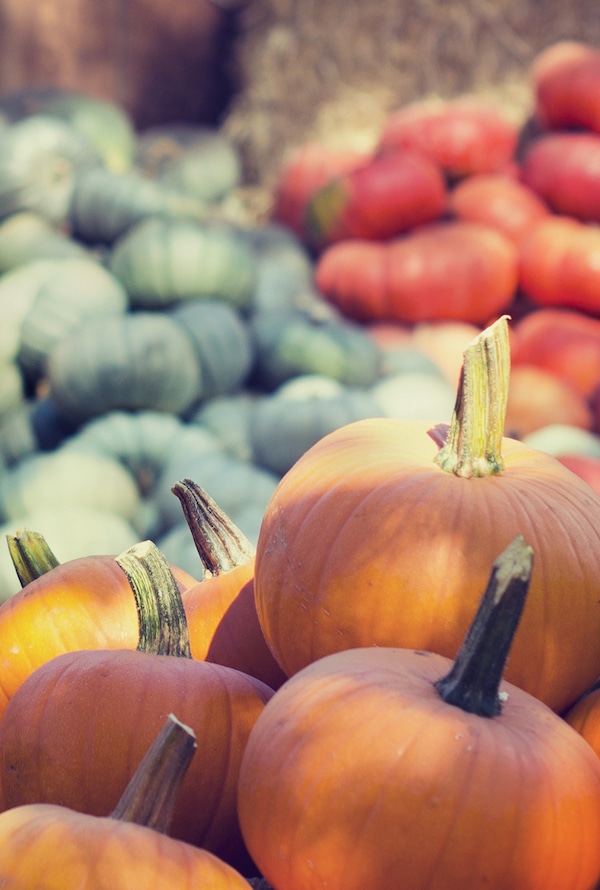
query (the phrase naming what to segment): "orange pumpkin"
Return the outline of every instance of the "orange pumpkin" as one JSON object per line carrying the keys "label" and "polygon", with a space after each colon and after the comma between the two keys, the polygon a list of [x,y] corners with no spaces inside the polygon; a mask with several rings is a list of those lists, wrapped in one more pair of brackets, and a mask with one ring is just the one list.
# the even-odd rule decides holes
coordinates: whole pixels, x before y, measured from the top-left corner
{"label": "orange pumpkin", "polygon": [[367,647],[339,652],[315,661],[291,678],[271,699],[253,727],[242,762],[238,797],[241,828],[254,860],[272,886],[288,890],[327,886],[328,890],[482,890],[592,890],[600,876],[600,760],[565,722],[536,699],[500,678],[529,576],[527,546],[517,538],[497,560],[481,606],[454,664],[447,658],[421,650]]}
{"label": "orange pumpkin", "polygon": [[[98,648],[136,648],[139,636],[138,621],[135,601],[125,574],[113,556],[106,555],[82,557],[46,569],[51,563],[43,563],[40,550],[48,546],[42,538],[34,544],[30,533],[24,532],[14,541],[14,547],[22,546],[21,558],[29,563],[20,570],[28,573],[31,579],[23,588],[0,605],[0,716],[17,688],[34,670],[57,655],[69,651]],[[194,582],[192,577],[174,567],[180,589]]]}
{"label": "orange pumpkin", "polygon": [[191,652],[194,658],[235,668],[261,680],[273,689],[278,688],[287,678],[273,657],[266,643],[257,615],[254,594],[254,563],[255,549],[247,538],[204,490],[190,479],[185,479],[174,486],[172,490],[180,500],[202,564],[205,569],[205,578],[186,589],[182,595],[189,635]]}
{"label": "orange pumpkin", "polygon": [[[164,558],[153,544],[146,542],[117,557],[135,591],[140,611],[140,640],[138,650],[85,650],[60,654],[34,671],[11,697],[0,723],[0,810],[31,803],[54,803],[99,816],[111,812],[128,780],[168,714],[173,712],[194,730],[200,749],[183,782],[174,815],[171,833],[174,838],[205,847],[236,867],[248,864],[247,856],[239,831],[236,810],[236,784],[241,757],[250,729],[273,691],[265,684],[237,670],[192,659],[189,649],[183,608],[178,591]],[[144,586],[147,572],[152,580],[150,587]]]}
{"label": "orange pumpkin", "polygon": [[32,804],[14,808],[0,814],[0,883],[15,888],[60,888],[66,890],[92,886],[98,890],[125,890],[135,885],[150,890],[190,890],[201,887],[207,890],[242,890],[249,886],[240,874],[208,852],[168,837],[168,830],[176,796],[195,749],[195,738],[191,731],[170,714],[163,728],[142,760],[113,812],[107,817],[89,816],[63,806],[44,804]]}
{"label": "orange pumpkin", "polygon": [[600,674],[600,501],[591,489],[552,457],[502,435],[509,377],[507,319],[502,319],[481,334],[466,351],[454,418],[449,431],[433,423],[377,418],[355,422],[322,438],[283,476],[265,512],[257,544],[255,590],[258,615],[269,646],[288,676],[320,657],[348,648],[374,645],[426,649],[453,658],[470,621],[495,550],[520,533],[531,541],[537,555],[527,607],[518,630],[506,677],[558,711],[572,703]]}

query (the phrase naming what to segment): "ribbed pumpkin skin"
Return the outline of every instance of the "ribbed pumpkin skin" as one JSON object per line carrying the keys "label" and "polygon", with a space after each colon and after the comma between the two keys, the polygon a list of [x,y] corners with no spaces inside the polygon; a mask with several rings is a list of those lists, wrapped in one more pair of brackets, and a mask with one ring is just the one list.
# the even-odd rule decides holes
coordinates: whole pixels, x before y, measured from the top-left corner
{"label": "ribbed pumpkin skin", "polygon": [[432,683],[450,670],[451,661],[430,653],[373,648],[348,651],[322,659],[288,681],[271,699],[253,729],[242,763],[239,792],[240,821],[249,851],[271,885],[282,890],[364,890],[587,890],[594,887],[600,873],[600,761],[562,720],[536,700],[506,682],[500,688],[509,695],[499,716],[486,719],[443,702]]}
{"label": "ribbed pumpkin skin", "polygon": [[47,372],[51,396],[61,412],[75,422],[95,417],[115,409],[138,409],[163,410],[179,414],[199,398],[201,390],[201,376],[192,341],[182,328],[164,314],[138,312],[119,317],[107,317],[84,323],[59,342],[49,355]]}
{"label": "ribbed pumpkin skin", "polygon": [[108,818],[98,818],[80,814],[64,807],[41,804],[15,808],[0,815],[0,884],[16,890],[75,890],[82,887],[92,887],[96,890],[129,890],[133,887],[142,887],[146,890],[247,890],[248,882],[226,864],[207,852],[172,839],[149,828]]}
{"label": "ribbed pumpkin skin", "polygon": [[27,803],[59,803],[79,811],[101,816],[111,813],[141,759],[171,712],[195,732],[199,746],[180,789],[170,835],[210,850],[235,866],[247,860],[238,827],[236,808],[237,780],[241,758],[250,730],[273,691],[263,683],[233,669],[185,657],[155,655],[144,652],[95,650],[65,653],[40,667],[23,682],[6,707],[0,729],[0,810]]}
{"label": "ribbed pumpkin skin", "polygon": [[257,546],[255,588],[258,613],[268,644],[288,676],[321,656],[347,648],[376,645],[424,649],[454,657],[470,623],[498,552],[520,533],[534,549],[535,559],[528,601],[508,663],[506,677],[560,712],[586,690],[600,674],[600,501],[588,486],[550,457],[511,439],[503,439],[504,471],[498,476],[464,479],[445,472],[433,462],[439,446],[428,433],[431,424],[389,419],[360,420],[331,434],[312,447],[283,478],[266,510]]}

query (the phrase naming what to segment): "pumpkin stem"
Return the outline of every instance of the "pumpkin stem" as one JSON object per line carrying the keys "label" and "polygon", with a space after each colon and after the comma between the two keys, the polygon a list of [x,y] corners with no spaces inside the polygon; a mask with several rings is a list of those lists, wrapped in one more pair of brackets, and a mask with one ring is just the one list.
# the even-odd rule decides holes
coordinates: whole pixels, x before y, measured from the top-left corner
{"label": "pumpkin stem", "polygon": [[255,554],[255,548],[244,534],[208,494],[205,490],[187,478],[176,483],[171,490],[179,499],[197,551],[203,567],[205,579],[231,570],[248,562]]}
{"label": "pumpkin stem", "polygon": [[135,597],[138,614],[139,636],[138,650],[159,655],[167,655],[192,658],[185,610],[180,591],[166,558],[152,541],[145,541],[134,545],[115,558],[117,562],[126,574]]}
{"label": "pumpkin stem", "polygon": [[110,817],[117,820],[139,824],[168,835],[178,795],[184,778],[197,748],[196,738],[192,729],[178,720],[173,714],[169,714],[163,727],[141,761]]}
{"label": "pumpkin stem", "polygon": [[525,543],[522,535],[518,535],[494,562],[490,578],[476,614],[449,673],[434,684],[444,701],[480,716],[493,717],[501,712],[501,702],[499,688],[511,645],[525,604],[533,562],[533,549]]}
{"label": "pumpkin stem", "polygon": [[41,533],[25,529],[6,536],[10,556],[22,587],[33,581],[59,565],[59,562]]}
{"label": "pumpkin stem", "polygon": [[444,445],[434,459],[444,471],[465,477],[480,477],[500,473],[503,468],[501,449],[507,406],[510,372],[510,345],[507,316],[503,316],[493,324],[481,332],[465,350],[452,420]]}

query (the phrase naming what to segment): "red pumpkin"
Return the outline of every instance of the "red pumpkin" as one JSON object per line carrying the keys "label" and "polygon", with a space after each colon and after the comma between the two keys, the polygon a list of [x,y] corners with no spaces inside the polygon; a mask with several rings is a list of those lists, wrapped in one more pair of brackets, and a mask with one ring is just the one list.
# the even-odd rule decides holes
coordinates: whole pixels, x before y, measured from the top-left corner
{"label": "red pumpkin", "polygon": [[497,231],[481,224],[455,220],[428,224],[386,243],[349,240],[330,247],[321,256],[314,271],[318,290],[348,317],[362,321],[382,320],[408,322],[447,320],[484,323],[508,307],[516,291],[518,271],[516,246]]}
{"label": "red pumpkin", "polygon": [[534,365],[519,364],[512,368],[505,427],[508,436],[521,439],[530,433],[551,424],[564,424],[590,430],[593,422],[592,412],[586,398],[568,381],[551,371]]}
{"label": "red pumpkin", "polygon": [[[459,411],[448,432],[430,423],[379,418],[355,422],[322,438],[282,478],[265,512],[257,546],[255,582],[257,609],[269,647],[288,676],[320,657],[347,648],[372,645],[427,649],[453,658],[470,620],[496,550],[520,533],[532,542],[536,555],[529,599],[507,669],[506,678],[560,711],[600,676],[600,501],[587,485],[550,456],[501,435],[505,417],[499,418],[500,391],[510,378],[506,366],[492,374],[486,391],[467,368],[479,353],[495,363],[496,325],[467,348],[457,403]],[[569,591],[568,621],[565,615],[564,592]]]}
{"label": "red pumpkin", "polygon": [[562,464],[581,478],[600,496],[600,459],[591,455],[573,453],[559,455],[557,459]]}
{"label": "red pumpkin", "polygon": [[521,182],[536,194],[556,213],[574,217],[578,220],[600,222],[600,133],[590,132],[552,132],[543,135],[532,142],[525,152],[521,166]]}
{"label": "red pumpkin", "polygon": [[542,125],[551,128],[581,127],[600,132],[600,49],[580,41],[561,40],[542,50],[536,57],[531,68],[531,77],[535,100],[535,115]]}
{"label": "red pumpkin", "polygon": [[301,239],[306,239],[305,217],[307,203],[315,192],[333,179],[342,175],[363,164],[368,158],[367,153],[353,149],[340,149],[317,142],[310,142],[295,149],[284,161],[277,175],[273,188],[273,205],[271,209],[272,219],[287,226]]}
{"label": "red pumpkin", "polygon": [[416,226],[439,218],[445,210],[447,197],[445,182],[440,169],[435,163],[417,152],[407,149],[386,155],[376,156],[357,168],[331,181],[313,194],[307,205],[306,216],[306,229],[310,244],[317,249],[341,240],[352,238],[384,240]]}
{"label": "red pumpkin", "polygon": [[597,257],[600,250],[600,225],[584,223],[568,216],[550,216],[534,225],[528,237],[522,240],[519,251],[519,281],[522,292],[534,305],[547,307],[554,306],[575,309],[595,315],[600,315],[600,268],[597,262]]}
{"label": "red pumpkin", "polygon": [[600,319],[592,318],[580,311],[557,308],[543,308],[523,316],[513,328],[512,365],[531,364],[552,371],[575,386],[578,391],[587,397],[591,397],[600,383]]}
{"label": "red pumpkin", "polygon": [[529,231],[533,223],[549,214],[549,210],[539,195],[528,186],[505,173],[476,174],[464,179],[455,186],[449,197],[449,210],[458,219],[486,224],[496,229],[517,244]]}
{"label": "red pumpkin", "polygon": [[408,149],[416,150],[435,161],[450,178],[455,179],[474,174],[500,171],[510,164],[517,145],[518,133],[517,127],[492,105],[471,98],[456,100],[418,100],[393,112],[384,125],[380,139],[380,151],[384,152]]}

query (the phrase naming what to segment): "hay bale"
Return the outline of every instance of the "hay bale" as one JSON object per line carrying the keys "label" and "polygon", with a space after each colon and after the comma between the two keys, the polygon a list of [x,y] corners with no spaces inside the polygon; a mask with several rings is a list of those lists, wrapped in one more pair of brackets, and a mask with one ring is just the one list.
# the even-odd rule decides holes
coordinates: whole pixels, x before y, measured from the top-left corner
{"label": "hay bale", "polygon": [[395,107],[420,97],[448,97],[474,92],[486,94],[520,120],[524,120],[532,107],[527,70],[536,53],[558,39],[579,39],[600,45],[600,20],[596,0],[545,0],[544,4],[536,0],[453,0],[269,0],[252,0],[240,14],[233,60],[238,89],[222,126],[239,147],[246,167],[246,182],[268,188],[286,152],[310,138],[368,148],[375,142],[385,115]]}

